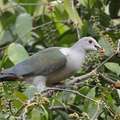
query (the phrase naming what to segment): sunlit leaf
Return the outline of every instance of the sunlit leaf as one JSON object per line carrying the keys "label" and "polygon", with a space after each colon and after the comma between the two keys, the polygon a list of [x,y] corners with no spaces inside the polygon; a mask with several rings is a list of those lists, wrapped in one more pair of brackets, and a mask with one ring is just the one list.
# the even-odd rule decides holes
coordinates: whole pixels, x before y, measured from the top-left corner
{"label": "sunlit leaf", "polygon": [[105,62],[105,66],[110,70],[113,72],[115,72],[119,77],[120,73],[120,67],[118,63],[111,62],[107,62],[106,64]]}
{"label": "sunlit leaf", "polygon": [[[22,40],[25,45],[28,38],[28,32],[31,30],[32,26],[32,19],[31,15],[27,13],[22,13],[24,14],[20,14],[17,18],[16,23],[16,27],[17,33],[20,38],[21,38],[21,36],[22,38],[23,36]],[[23,37],[25,34],[27,34],[26,36],[24,37]]]}
{"label": "sunlit leaf", "polygon": [[10,60],[15,64],[16,64],[28,57],[29,57],[27,52],[26,51],[23,46],[17,43],[12,43],[8,48],[8,55]]}
{"label": "sunlit leaf", "polygon": [[75,8],[72,9],[71,5],[72,5],[70,1],[71,0],[64,0],[64,6],[68,14],[70,19],[74,22],[76,23],[77,21],[79,24],[79,28],[81,29],[83,24],[81,19],[78,13]]}
{"label": "sunlit leaf", "polygon": [[88,7],[88,0],[78,0],[76,1],[80,2],[83,6]]}
{"label": "sunlit leaf", "polygon": [[118,89],[116,89],[118,94],[120,100],[120,90]]}

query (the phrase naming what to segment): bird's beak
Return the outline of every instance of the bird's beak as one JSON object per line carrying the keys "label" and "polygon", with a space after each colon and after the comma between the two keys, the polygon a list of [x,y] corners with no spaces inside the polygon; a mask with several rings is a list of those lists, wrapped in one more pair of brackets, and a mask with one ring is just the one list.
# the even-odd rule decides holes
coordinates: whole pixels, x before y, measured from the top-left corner
{"label": "bird's beak", "polygon": [[99,45],[94,45],[95,48],[101,48],[101,46]]}
{"label": "bird's beak", "polygon": [[102,47],[98,44],[95,44],[94,46],[97,51],[97,48],[101,49],[100,48]]}

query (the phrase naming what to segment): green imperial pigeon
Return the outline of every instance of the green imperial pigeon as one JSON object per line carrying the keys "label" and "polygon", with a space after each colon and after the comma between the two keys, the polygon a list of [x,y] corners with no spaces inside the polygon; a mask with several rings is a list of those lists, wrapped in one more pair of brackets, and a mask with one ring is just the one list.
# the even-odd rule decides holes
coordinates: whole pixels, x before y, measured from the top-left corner
{"label": "green imperial pigeon", "polygon": [[1,72],[0,75],[0,81],[13,81],[21,78],[30,83],[31,83],[37,87],[38,92],[42,92],[46,87],[46,85],[49,86],[53,85],[60,82],[61,81],[72,76],[77,73],[80,69],[85,59],[86,53],[86,51],[94,51],[98,50],[95,48],[100,47],[96,40],[90,37],[83,37],[78,41],[71,47],[70,48],[60,47],[53,47],[45,49],[31,56],[20,62],[14,66]]}

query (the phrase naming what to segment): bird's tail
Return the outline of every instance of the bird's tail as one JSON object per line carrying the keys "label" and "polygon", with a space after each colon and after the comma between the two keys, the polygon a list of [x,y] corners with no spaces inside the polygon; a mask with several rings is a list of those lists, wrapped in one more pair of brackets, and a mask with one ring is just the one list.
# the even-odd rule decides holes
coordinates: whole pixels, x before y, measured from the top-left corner
{"label": "bird's tail", "polygon": [[0,73],[0,82],[5,81],[15,81],[17,78],[17,76],[13,74]]}

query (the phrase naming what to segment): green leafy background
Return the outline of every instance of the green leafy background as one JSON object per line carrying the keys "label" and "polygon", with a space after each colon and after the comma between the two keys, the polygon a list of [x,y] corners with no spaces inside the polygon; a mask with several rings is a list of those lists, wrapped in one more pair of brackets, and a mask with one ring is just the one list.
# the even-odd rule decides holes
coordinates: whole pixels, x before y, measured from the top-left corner
{"label": "green leafy background", "polygon": [[[71,0],[66,0],[58,2],[53,0],[0,0],[0,70],[2,70],[11,67],[16,64],[35,53],[49,47],[58,46],[69,47],[78,40],[78,32],[80,37],[89,36],[94,37],[103,48],[104,48],[105,52],[103,56],[98,52],[91,52],[87,54],[87,58],[82,68],[74,77],[86,74],[94,69],[111,55],[113,54],[120,38],[120,0],[73,0],[74,7]],[[110,82],[99,76],[93,74],[93,76],[81,82],[75,84],[78,92],[96,101],[100,101],[110,108],[110,110],[103,108],[105,107],[100,104],[99,109],[97,104],[79,95],[74,94],[69,92],[55,92],[52,97],[48,98],[50,103],[43,104],[44,98],[39,94],[33,94],[37,92],[36,87],[25,82],[18,81],[8,82],[0,82],[0,120],[14,120],[20,117],[24,110],[28,108],[27,119],[30,120],[70,120],[74,119],[83,120],[92,120],[90,119],[107,120],[120,119],[120,84],[118,88]],[[120,55],[116,55],[101,67],[100,72],[106,76],[107,78],[112,79],[115,83],[120,81]],[[26,104],[26,100],[33,98],[33,97],[37,100],[30,104]],[[110,37],[104,37],[107,33]],[[71,87],[66,89],[75,90]],[[73,115],[73,113],[77,113],[78,116]],[[57,109],[53,109],[54,107],[58,107]],[[69,117],[71,113],[73,116]],[[66,82],[71,80],[67,79]],[[111,38],[112,44],[110,41]]]}

